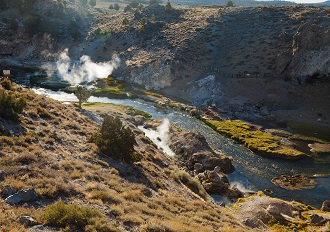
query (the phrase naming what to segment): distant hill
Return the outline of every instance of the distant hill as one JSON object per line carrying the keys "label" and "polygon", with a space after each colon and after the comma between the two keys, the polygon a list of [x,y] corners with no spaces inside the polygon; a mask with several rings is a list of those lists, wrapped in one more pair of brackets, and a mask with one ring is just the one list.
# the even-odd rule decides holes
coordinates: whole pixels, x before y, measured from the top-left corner
{"label": "distant hill", "polygon": [[[233,0],[233,1],[235,5],[246,6],[266,5],[282,5],[280,6],[287,5],[292,5],[296,4],[294,2],[284,1],[276,0],[278,1],[265,1],[245,0]],[[224,5],[226,4],[228,0],[172,0],[171,2],[176,4],[187,5],[197,6],[198,5]]]}

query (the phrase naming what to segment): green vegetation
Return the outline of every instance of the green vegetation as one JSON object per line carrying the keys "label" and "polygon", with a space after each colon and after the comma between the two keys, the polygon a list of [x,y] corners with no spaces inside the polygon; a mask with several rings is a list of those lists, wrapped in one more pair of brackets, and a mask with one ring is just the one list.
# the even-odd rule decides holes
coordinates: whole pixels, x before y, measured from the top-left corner
{"label": "green vegetation", "polygon": [[80,110],[81,108],[82,103],[87,102],[87,101],[91,95],[91,93],[88,89],[83,86],[77,86],[76,90],[74,92],[75,96],[78,98],[79,102],[79,106]]}
{"label": "green vegetation", "polygon": [[138,160],[138,156],[134,151],[135,137],[133,133],[130,128],[124,126],[119,118],[119,117],[106,116],[103,122],[99,132],[93,136],[91,140],[98,146],[100,153],[101,151],[104,155],[112,157],[116,159],[128,161],[134,161]]}
{"label": "green vegetation", "polygon": [[125,106],[126,110],[126,114],[132,115],[134,116],[138,115],[142,116],[147,119],[151,119],[152,117],[152,115],[147,112],[144,111],[130,106]]}
{"label": "green vegetation", "polygon": [[273,158],[296,159],[303,158],[305,154],[297,150],[283,146],[280,142],[281,138],[277,136],[273,136],[258,129],[254,126],[250,124],[237,120],[232,121],[230,120],[219,121],[213,120],[204,120],[205,123],[210,126],[214,129],[219,133],[236,141],[246,146],[253,151],[260,155],[269,157]]}
{"label": "green vegetation", "polygon": [[198,180],[193,178],[185,171],[176,169],[177,170],[171,170],[170,173],[170,177],[171,177],[177,181],[180,182],[186,186],[192,191],[200,196],[204,199],[207,199],[208,195],[207,193],[201,184]]}
{"label": "green vegetation", "polygon": [[166,11],[171,11],[172,9],[172,7],[170,1],[168,0],[168,1],[164,8],[165,8]]}
{"label": "green vegetation", "polygon": [[96,6],[96,0],[90,0],[89,3],[92,7]]}
{"label": "green vegetation", "polygon": [[109,77],[106,79],[102,79],[98,80],[97,87],[100,88],[96,90],[91,94],[94,96],[102,96],[112,98],[128,98],[126,91],[124,87],[124,84],[118,81],[114,80],[114,78],[113,77]]}
{"label": "green vegetation", "polygon": [[228,0],[227,4],[226,2],[226,7],[233,7],[234,5],[234,4],[232,0]]}
{"label": "green vegetation", "polygon": [[117,11],[121,8],[120,7],[118,3],[115,3],[114,6],[114,10],[118,10]]}
{"label": "green vegetation", "polygon": [[[64,228],[69,231],[115,231],[113,226],[112,226],[106,222],[102,214],[99,210],[88,207],[75,204],[67,204],[60,201],[48,206],[42,210],[42,219],[44,223],[48,225],[57,227]],[[101,230],[102,226],[104,228]]]}
{"label": "green vegetation", "polygon": [[8,80],[4,80],[1,82],[0,93],[0,117],[8,119],[17,120],[18,116],[18,114],[22,113],[23,110],[26,106],[26,98],[18,93],[15,92],[15,89],[10,82],[10,80],[8,83]]}

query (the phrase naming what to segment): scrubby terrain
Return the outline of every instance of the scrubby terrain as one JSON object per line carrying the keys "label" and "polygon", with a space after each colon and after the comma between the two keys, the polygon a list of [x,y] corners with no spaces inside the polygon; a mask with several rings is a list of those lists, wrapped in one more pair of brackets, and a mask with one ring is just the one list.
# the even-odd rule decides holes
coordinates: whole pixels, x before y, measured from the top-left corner
{"label": "scrubby terrain", "polygon": [[[60,58],[66,48],[72,61],[78,63],[83,54],[98,62],[109,61],[116,53],[121,61],[111,78],[98,80],[94,96],[131,97],[127,92],[148,94],[159,106],[179,108],[206,122],[219,132],[232,138],[264,156],[276,156],[292,159],[306,157],[291,140],[298,139],[308,141],[312,153],[323,155],[319,162],[328,162],[329,145],[326,141],[294,134],[287,131],[271,129],[277,126],[294,128],[310,135],[329,139],[329,85],[330,13],[329,8],[305,6],[288,6],[226,7],[222,6],[194,7],[161,4],[145,5],[127,10],[127,2],[96,1],[96,6],[84,5],[82,1],[31,1],[28,6],[15,1],[1,1],[0,28],[0,69],[13,69],[12,76],[24,83],[39,79],[38,75],[26,79],[26,72],[46,70]],[[244,192],[231,184],[226,175],[235,169],[231,158],[211,148],[199,132],[182,132],[178,127],[170,126],[170,147],[176,154],[174,158],[169,156],[144,134],[141,127],[155,131],[162,122],[151,119],[151,114],[126,106],[98,103],[85,104],[81,110],[73,103],[62,103],[37,95],[29,89],[4,80],[0,86],[0,231],[226,231],[329,231],[330,219],[330,202],[324,202],[321,211],[310,206],[268,197],[261,192]],[[117,116],[132,132],[136,141],[132,160],[114,158],[96,145],[95,134],[99,133],[102,120],[106,115]],[[297,189],[313,187],[315,183],[303,174],[272,179],[280,187]],[[233,206],[213,203],[210,193],[227,197]],[[158,92],[188,104],[179,103],[162,96]],[[231,119],[252,121],[260,126]],[[139,88],[158,90],[157,94]],[[108,8],[118,3],[119,10]]]}

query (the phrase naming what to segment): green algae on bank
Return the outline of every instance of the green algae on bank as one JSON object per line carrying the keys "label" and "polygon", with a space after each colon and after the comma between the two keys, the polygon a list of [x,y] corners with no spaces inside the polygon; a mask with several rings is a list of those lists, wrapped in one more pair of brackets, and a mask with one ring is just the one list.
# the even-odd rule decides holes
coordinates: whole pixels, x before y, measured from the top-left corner
{"label": "green algae on bank", "polygon": [[244,145],[250,149],[257,154],[263,156],[271,158],[276,158],[292,160],[297,160],[306,157],[306,154],[293,148],[283,145],[282,144],[282,138],[278,136],[274,136],[262,131],[255,126],[251,124],[246,123],[239,120],[223,120],[223,121],[203,119],[204,122],[219,133],[236,141]]}

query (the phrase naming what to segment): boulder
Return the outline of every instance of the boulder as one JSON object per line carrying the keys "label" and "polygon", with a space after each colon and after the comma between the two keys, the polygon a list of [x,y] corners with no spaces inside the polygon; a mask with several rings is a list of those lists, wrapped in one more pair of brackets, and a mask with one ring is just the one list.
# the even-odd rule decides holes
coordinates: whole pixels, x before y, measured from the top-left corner
{"label": "boulder", "polygon": [[36,225],[37,224],[36,220],[29,216],[26,215],[22,216],[19,220],[19,222],[25,226],[26,227],[31,227]]}
{"label": "boulder", "polygon": [[326,212],[330,212],[330,200],[325,200],[322,205],[321,210]]}
{"label": "boulder", "polygon": [[11,195],[5,199],[5,202],[12,205],[15,204],[22,202],[30,201],[31,200],[35,200],[38,196],[35,191],[34,189],[25,189],[27,190],[22,190],[12,195]]}
{"label": "boulder", "polygon": [[324,225],[326,222],[325,218],[324,218],[320,215],[316,214],[312,214],[311,216],[310,214],[311,223],[318,226]]}
{"label": "boulder", "polygon": [[0,170],[0,181],[3,181],[5,177],[6,174],[4,170]]}
{"label": "boulder", "polygon": [[275,218],[279,220],[284,219],[282,215],[290,216],[291,217],[293,216],[292,212],[295,211],[295,210],[292,205],[291,205],[288,203],[280,201],[281,202],[274,202],[268,205],[266,211]]}
{"label": "boulder", "polygon": [[194,170],[198,173],[202,172],[203,170],[203,165],[200,163],[195,163],[194,166]]}
{"label": "boulder", "polygon": [[202,184],[205,190],[210,194],[226,195],[225,194],[229,187],[229,183],[228,179],[226,175],[222,173],[218,173],[214,171],[208,171],[208,170],[204,172],[197,175],[198,178]]}

